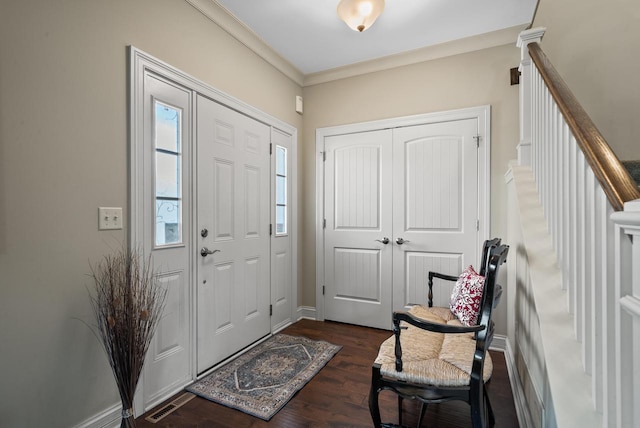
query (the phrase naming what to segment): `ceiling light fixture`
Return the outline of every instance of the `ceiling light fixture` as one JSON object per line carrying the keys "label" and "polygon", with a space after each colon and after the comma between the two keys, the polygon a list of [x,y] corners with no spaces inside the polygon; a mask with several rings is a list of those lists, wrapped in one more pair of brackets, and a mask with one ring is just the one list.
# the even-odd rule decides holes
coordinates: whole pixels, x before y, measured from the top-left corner
{"label": "ceiling light fixture", "polygon": [[385,4],[384,0],[341,0],[337,7],[337,14],[347,25],[355,31],[362,32],[370,27],[380,15],[384,9]]}

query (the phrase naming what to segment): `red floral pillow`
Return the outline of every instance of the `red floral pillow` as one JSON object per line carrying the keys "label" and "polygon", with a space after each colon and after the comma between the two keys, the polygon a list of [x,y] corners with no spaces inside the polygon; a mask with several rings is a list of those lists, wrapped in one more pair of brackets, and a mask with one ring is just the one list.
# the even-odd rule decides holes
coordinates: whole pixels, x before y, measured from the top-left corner
{"label": "red floral pillow", "polygon": [[461,323],[467,326],[472,326],[476,324],[480,308],[485,278],[477,273],[471,265],[462,272],[459,277],[454,288],[451,296],[450,307],[451,312],[458,317]]}

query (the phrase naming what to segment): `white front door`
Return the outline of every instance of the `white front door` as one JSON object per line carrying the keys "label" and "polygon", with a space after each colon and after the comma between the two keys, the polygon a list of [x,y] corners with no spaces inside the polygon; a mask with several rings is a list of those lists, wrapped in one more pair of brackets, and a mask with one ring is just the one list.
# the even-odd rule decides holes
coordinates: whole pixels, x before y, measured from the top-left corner
{"label": "white front door", "polygon": [[[325,221],[325,319],[382,328],[389,328],[392,299],[392,222],[392,161],[391,130],[375,131],[327,137],[325,141]],[[385,245],[384,237],[390,240]]]}
{"label": "white front door", "polygon": [[202,96],[197,97],[197,225],[198,229],[197,282],[197,369],[199,374],[270,332],[269,306],[270,302],[270,157],[269,153],[270,127]]}
{"label": "white front door", "polygon": [[[478,154],[475,138],[478,134],[478,118],[472,118],[325,137],[324,188],[324,264],[324,319],[382,328],[391,328],[391,313],[413,303],[426,303],[428,274],[430,270],[457,275],[465,265],[476,262],[479,249],[479,234],[477,226],[479,217]],[[451,286],[434,288],[435,303],[446,305],[451,292]]]}
{"label": "white front door", "polygon": [[[474,138],[478,135],[478,122],[476,118],[400,128],[394,130],[393,144],[394,148],[393,227],[394,254],[393,259],[394,309],[401,309],[410,304],[427,304],[428,283],[428,271],[434,271],[457,276],[467,265],[476,263],[479,250],[478,223],[478,147]],[[434,305],[448,306],[453,284],[445,281],[434,287]]]}

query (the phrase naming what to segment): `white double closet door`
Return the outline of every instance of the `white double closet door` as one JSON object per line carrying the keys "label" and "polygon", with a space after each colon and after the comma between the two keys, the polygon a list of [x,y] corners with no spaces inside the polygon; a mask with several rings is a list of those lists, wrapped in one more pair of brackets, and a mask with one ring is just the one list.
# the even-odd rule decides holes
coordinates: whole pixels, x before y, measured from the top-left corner
{"label": "white double closet door", "polygon": [[[464,266],[476,262],[479,250],[478,128],[478,118],[467,119],[325,137],[324,206],[326,226],[324,230],[324,319],[387,329],[391,327],[391,312],[412,303],[426,303],[429,270],[458,275]],[[451,287],[433,289],[436,303],[448,303]]]}

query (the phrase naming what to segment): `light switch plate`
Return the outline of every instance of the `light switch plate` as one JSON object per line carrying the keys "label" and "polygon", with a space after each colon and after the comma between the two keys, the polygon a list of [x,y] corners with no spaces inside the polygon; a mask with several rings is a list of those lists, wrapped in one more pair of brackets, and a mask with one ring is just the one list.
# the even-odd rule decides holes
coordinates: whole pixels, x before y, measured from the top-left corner
{"label": "light switch plate", "polygon": [[123,228],[122,211],[122,207],[99,207],[99,230],[114,230]]}

